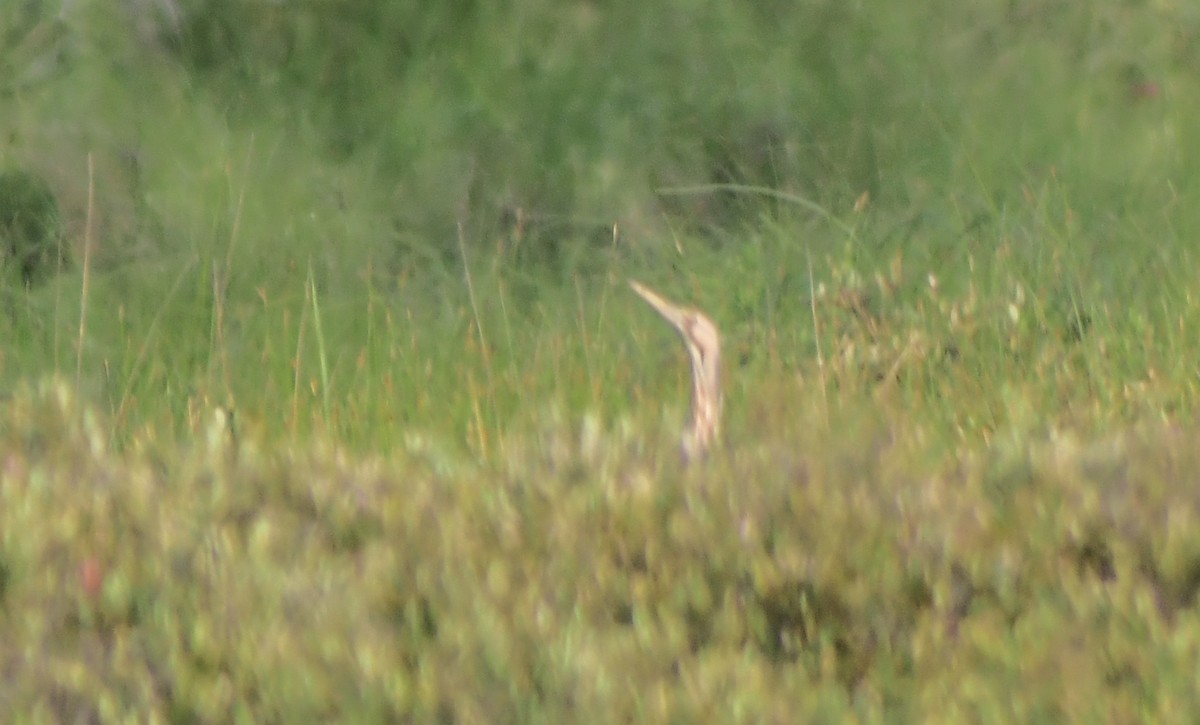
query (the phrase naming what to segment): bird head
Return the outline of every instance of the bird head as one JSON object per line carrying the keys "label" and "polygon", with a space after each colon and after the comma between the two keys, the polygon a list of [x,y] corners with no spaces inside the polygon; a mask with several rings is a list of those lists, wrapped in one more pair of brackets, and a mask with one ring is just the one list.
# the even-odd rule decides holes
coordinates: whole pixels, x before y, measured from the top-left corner
{"label": "bird head", "polygon": [[638,282],[629,280],[633,290],[675,328],[682,339],[689,354],[692,369],[693,401],[691,422],[684,435],[684,455],[690,460],[700,456],[718,435],[722,402],[720,379],[720,338],[716,325],[704,314],[698,310],[674,304]]}

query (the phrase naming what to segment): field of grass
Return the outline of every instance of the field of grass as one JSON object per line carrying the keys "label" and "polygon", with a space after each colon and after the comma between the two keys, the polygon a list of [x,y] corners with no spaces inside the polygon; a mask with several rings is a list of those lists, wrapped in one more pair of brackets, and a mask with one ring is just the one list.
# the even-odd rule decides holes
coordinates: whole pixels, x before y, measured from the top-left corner
{"label": "field of grass", "polygon": [[[1200,254],[1200,148],[1189,138],[1200,115],[1200,11],[1176,2],[718,2],[274,3],[249,0],[37,1],[0,5],[0,706],[19,721],[343,722],[1186,722],[1200,707]],[[725,437],[703,463],[681,466],[677,445],[689,404],[687,361],[675,336],[626,286],[631,277],[706,311],[724,333]]]}

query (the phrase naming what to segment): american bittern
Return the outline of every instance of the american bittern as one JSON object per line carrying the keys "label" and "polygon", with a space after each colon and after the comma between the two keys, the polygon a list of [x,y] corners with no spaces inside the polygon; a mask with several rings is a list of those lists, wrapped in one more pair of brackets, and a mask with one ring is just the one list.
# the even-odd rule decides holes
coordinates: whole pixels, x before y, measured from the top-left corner
{"label": "american bittern", "polygon": [[722,399],[720,380],[720,342],[717,327],[707,316],[698,310],[674,304],[638,282],[630,280],[632,289],[678,331],[690,356],[692,373],[692,405],[691,418],[682,438],[682,450],[686,463],[701,458],[719,434]]}

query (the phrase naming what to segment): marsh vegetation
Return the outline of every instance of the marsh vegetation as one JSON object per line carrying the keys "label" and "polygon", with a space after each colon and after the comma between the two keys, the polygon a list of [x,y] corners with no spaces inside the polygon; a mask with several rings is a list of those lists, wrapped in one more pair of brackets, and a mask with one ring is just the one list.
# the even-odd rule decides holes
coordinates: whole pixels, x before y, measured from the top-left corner
{"label": "marsh vegetation", "polygon": [[[0,704],[28,720],[311,721],[1177,721],[1199,708],[1200,476],[1200,304],[1196,292],[1200,148],[1189,141],[1199,108],[1200,17],[1179,3],[842,3],[390,3],[142,2],[38,1],[0,6],[0,269]],[[630,276],[709,314],[722,332],[725,402],[722,439],[699,465],[681,466],[677,445],[689,403],[688,363],[675,337],[626,286]]]}

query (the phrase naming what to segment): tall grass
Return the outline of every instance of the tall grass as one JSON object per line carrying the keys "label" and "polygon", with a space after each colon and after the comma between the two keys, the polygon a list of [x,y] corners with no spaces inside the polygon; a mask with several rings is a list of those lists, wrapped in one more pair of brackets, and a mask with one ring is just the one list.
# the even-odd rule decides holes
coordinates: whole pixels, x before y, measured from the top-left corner
{"label": "tall grass", "polygon": [[[1184,287],[1190,214],[1179,200],[1189,184],[1187,150],[1177,139],[1191,102],[1176,80],[1189,46],[1178,32],[1149,47],[1139,41],[1167,17],[1108,6],[1076,11],[985,5],[917,10],[813,6],[774,18],[707,6],[674,33],[675,8],[550,11],[531,1],[515,13],[463,8],[421,12],[346,4],[342,10],[301,9],[291,16],[240,3],[163,26],[155,45],[108,23],[88,28],[96,9],[85,3],[68,16],[64,48],[108,62],[109,79],[74,65],[23,97],[5,123],[29,137],[9,163],[20,164],[47,141],[31,130],[38,115],[79,116],[78,84],[114,90],[108,113],[141,132],[103,143],[94,153],[135,155],[141,183],[131,191],[152,231],[102,240],[93,293],[91,355],[78,360],[111,410],[152,394],[148,418],[182,408],[190,395],[230,398],[269,419],[270,400],[300,400],[306,387],[320,419],[353,394],[354,378],[374,404],[410,408],[417,393],[371,391],[381,374],[353,376],[350,363],[380,356],[435,360],[436,375],[406,381],[420,388],[475,390],[492,410],[478,419],[471,394],[442,407],[458,439],[467,425],[501,428],[514,412],[516,379],[538,347],[521,329],[579,341],[561,361],[588,371],[589,383],[542,390],[546,399],[617,413],[629,405],[600,392],[625,388],[588,344],[619,350],[630,344],[624,315],[602,316],[627,270],[660,269],[721,320],[748,357],[774,351],[769,366],[744,377],[811,372],[817,346],[873,355],[886,372],[906,348],[910,366],[930,361],[908,332],[960,335],[933,310],[975,304],[978,346],[944,338],[923,344],[976,348],[993,392],[1009,374],[1030,380],[1029,349],[1089,326],[1080,349],[1131,345],[1130,324],[1185,345],[1178,320],[1153,298]],[[945,429],[985,427],[953,392],[921,416]],[[68,128],[66,150],[45,173],[82,177],[91,140]],[[34,341],[8,356],[10,381],[58,364]],[[81,319],[44,291],[31,293],[21,325],[43,326],[50,305],[60,320]],[[299,345],[305,304],[323,300],[327,345]],[[139,77],[140,95],[129,95],[123,69],[134,57],[166,69]],[[361,52],[393,30],[403,39],[398,57]],[[1149,372],[1133,351],[1115,356],[1123,379]],[[323,355],[327,380],[299,379],[311,355]],[[389,409],[343,431],[370,438]],[[362,349],[365,328],[393,334],[375,352]],[[472,306],[462,269],[477,275]],[[466,326],[498,332],[470,342]],[[101,176],[99,206],[115,180]],[[163,306],[142,303],[178,289]],[[121,44],[120,63],[103,49]]]}
{"label": "tall grass", "polygon": [[[619,719],[908,719],[1162,717],[1195,701],[1193,508],[1200,313],[1194,292],[1196,151],[1187,141],[1200,100],[1190,81],[1198,18],[1174,5],[826,2],[738,7],[721,3],[400,3],[276,4],[184,1],[156,5],[21,3],[0,10],[0,166],[42,179],[57,192],[69,262],[37,285],[10,285],[12,247],[0,247],[5,289],[0,317],[0,589],[5,671],[21,674],[1,698],[37,716],[154,711],[182,719],[573,719],[603,711]],[[626,290],[631,275],[707,311],[723,330],[727,437],[708,465],[685,472],[674,457],[688,396],[686,361],[676,341]]]}

